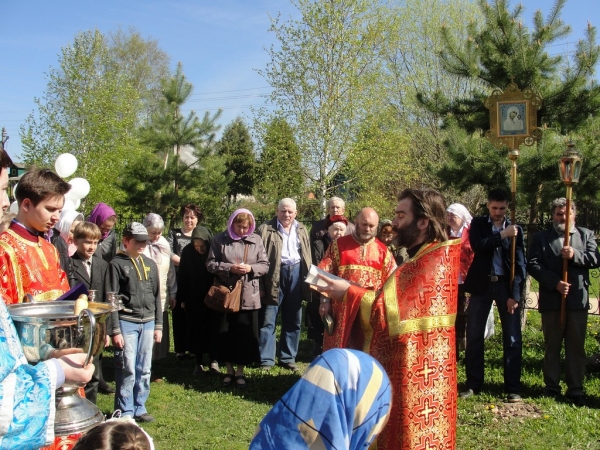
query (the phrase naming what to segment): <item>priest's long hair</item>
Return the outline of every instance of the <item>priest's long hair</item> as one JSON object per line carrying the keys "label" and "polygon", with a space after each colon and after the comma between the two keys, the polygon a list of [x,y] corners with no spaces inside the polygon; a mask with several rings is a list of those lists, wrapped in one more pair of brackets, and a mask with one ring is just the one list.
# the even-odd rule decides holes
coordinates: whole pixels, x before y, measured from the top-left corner
{"label": "priest's long hair", "polygon": [[436,190],[428,188],[424,189],[412,189],[408,188],[401,192],[398,196],[398,201],[410,198],[412,202],[412,211],[416,219],[428,219],[427,235],[426,242],[431,242],[435,240],[442,242],[447,240],[446,223],[446,204],[442,195]]}

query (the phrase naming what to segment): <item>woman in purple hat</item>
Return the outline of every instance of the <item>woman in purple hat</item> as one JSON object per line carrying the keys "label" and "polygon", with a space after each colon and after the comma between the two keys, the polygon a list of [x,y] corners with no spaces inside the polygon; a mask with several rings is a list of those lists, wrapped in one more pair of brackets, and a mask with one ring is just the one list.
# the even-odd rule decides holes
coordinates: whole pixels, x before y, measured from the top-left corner
{"label": "woman in purple hat", "polygon": [[222,384],[227,387],[233,384],[234,378],[237,387],[244,389],[247,383],[244,373],[244,366],[259,361],[258,324],[258,315],[261,305],[259,283],[259,278],[267,273],[269,265],[262,239],[254,233],[256,219],[248,209],[238,209],[229,218],[227,230],[216,235],[212,241],[207,261],[208,271],[216,275],[224,286],[234,286],[239,279],[243,280],[240,312],[223,314],[217,342],[218,359],[226,363],[227,371]]}
{"label": "woman in purple hat", "polygon": [[95,206],[87,220],[89,222],[96,224],[100,229],[102,233],[94,256],[100,257],[109,263],[117,252],[118,245],[114,227],[117,220],[117,216],[113,208],[104,203],[100,202]]}

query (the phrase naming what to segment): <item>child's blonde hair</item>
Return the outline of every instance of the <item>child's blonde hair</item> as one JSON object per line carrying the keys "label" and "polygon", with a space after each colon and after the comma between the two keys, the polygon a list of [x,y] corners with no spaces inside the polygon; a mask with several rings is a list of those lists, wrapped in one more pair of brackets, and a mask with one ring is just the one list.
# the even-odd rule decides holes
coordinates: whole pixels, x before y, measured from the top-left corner
{"label": "child's blonde hair", "polygon": [[101,237],[101,233],[100,229],[96,224],[89,222],[80,222],[75,228],[73,232],[73,240],[80,239],[86,239],[99,240]]}

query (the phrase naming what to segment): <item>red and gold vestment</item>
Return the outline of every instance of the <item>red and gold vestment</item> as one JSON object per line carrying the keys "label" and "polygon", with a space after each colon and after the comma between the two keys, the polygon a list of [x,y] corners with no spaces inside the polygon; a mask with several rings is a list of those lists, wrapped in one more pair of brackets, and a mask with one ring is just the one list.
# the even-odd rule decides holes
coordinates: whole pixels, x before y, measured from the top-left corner
{"label": "red and gold vestment", "polygon": [[365,335],[364,351],[376,358],[388,372],[393,388],[392,408],[389,422],[377,441],[377,450],[454,449],[456,444],[457,386],[454,325],[457,311],[458,274],[460,263],[460,239],[449,241],[425,244],[416,255],[398,268],[393,276],[388,279],[380,292],[368,291],[357,286],[351,286],[346,295],[347,301],[360,303],[360,319]]}
{"label": "red and gold vestment", "polygon": [[[359,243],[352,234],[338,238],[332,243],[319,264],[319,268],[349,281],[366,289],[376,291],[380,289],[387,278],[391,276],[396,267],[395,259],[385,244],[374,238],[366,244]],[[331,348],[351,348],[362,350],[364,338],[360,323],[357,319],[360,305],[360,301],[352,302],[345,299],[341,302],[332,302],[330,313],[334,321],[334,331],[332,335],[325,333],[323,347],[324,351]]]}
{"label": "red and gold vestment", "polygon": [[58,253],[54,246],[40,236],[34,235],[20,225],[13,222],[7,230],[0,235],[0,293],[6,304],[22,303],[24,295],[28,293],[32,295],[35,301],[49,301],[54,300],[70,289],[66,275],[60,267]]}

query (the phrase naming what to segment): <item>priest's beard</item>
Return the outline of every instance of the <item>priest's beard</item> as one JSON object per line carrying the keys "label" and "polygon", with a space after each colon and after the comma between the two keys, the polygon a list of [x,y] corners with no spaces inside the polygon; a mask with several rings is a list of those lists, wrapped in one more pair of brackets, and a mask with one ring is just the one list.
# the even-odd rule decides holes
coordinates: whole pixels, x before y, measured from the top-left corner
{"label": "priest's beard", "polygon": [[357,232],[356,234],[361,242],[366,243],[373,239],[375,237],[375,233],[364,232],[362,233]]}
{"label": "priest's beard", "polygon": [[399,227],[392,227],[397,234],[397,235],[394,241],[395,245],[399,247],[404,247],[409,249],[418,244],[418,241],[421,236],[421,232],[418,227],[418,219],[414,218],[410,224]]}

